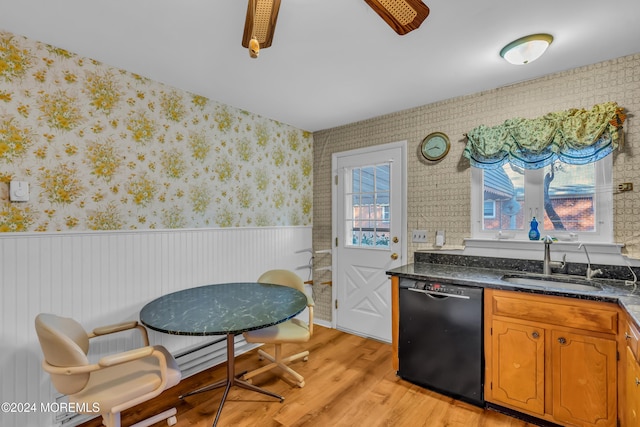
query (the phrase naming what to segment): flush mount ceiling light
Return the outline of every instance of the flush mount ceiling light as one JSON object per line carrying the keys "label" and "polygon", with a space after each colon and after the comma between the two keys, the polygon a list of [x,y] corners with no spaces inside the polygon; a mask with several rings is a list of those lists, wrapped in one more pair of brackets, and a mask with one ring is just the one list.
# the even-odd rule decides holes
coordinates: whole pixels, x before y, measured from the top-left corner
{"label": "flush mount ceiling light", "polygon": [[552,36],[548,34],[533,34],[518,39],[508,44],[500,51],[500,55],[511,64],[520,65],[526,64],[534,61],[540,57],[546,50],[553,40]]}
{"label": "flush mount ceiling light", "polygon": [[242,45],[246,48],[250,48],[250,55],[254,58],[258,56],[255,44],[258,43],[260,48],[267,48],[271,46],[274,34],[281,0],[249,0],[248,5],[243,36]]}

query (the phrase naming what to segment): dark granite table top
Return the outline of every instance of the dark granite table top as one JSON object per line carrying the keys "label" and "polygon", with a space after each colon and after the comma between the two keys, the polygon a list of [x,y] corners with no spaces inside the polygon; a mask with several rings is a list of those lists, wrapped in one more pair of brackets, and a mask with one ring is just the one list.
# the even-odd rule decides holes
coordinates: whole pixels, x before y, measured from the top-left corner
{"label": "dark granite table top", "polygon": [[209,335],[238,334],[246,331],[263,328],[286,321],[301,312],[307,306],[307,299],[304,293],[292,288],[277,285],[257,283],[223,283],[185,289],[162,296],[146,304],[140,312],[140,322],[153,330],[169,334],[203,336]]}
{"label": "dark granite table top", "polygon": [[[486,268],[455,263],[445,264],[420,262],[422,263],[408,264],[386,272],[388,274],[418,280],[437,280],[445,283],[487,288],[501,289],[538,294],[561,296],[581,299],[615,303],[622,307],[639,326],[640,324],[640,284],[636,290],[631,286],[626,286],[624,280],[604,279],[594,278],[592,281],[600,285],[601,289],[587,290],[570,290],[548,286],[527,286],[506,281],[502,279],[517,272],[503,266],[489,265]],[[524,270],[520,272],[526,275],[535,275]]]}

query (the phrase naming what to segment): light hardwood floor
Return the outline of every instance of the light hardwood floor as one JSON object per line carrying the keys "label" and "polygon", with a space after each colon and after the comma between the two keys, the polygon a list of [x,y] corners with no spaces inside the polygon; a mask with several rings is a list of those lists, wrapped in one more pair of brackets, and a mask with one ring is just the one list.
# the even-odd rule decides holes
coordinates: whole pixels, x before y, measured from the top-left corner
{"label": "light hardwood floor", "polygon": [[[526,427],[532,424],[489,410],[485,410],[432,392],[398,378],[391,366],[391,345],[314,325],[314,335],[309,343],[297,345],[284,345],[284,351],[288,354],[308,347],[311,353],[308,362],[298,361],[291,366],[305,377],[305,388],[294,387],[272,373],[266,373],[253,378],[255,384],[285,396],[283,404],[268,396],[235,387],[232,388],[223,409],[218,426],[247,426],[256,427],[297,426],[332,427],[336,426],[453,427]],[[177,408],[178,427],[194,426],[199,427],[211,426],[222,394],[222,388],[178,400],[178,395],[224,378],[226,368],[223,364],[186,379],[151,402],[131,409],[123,414],[122,425],[128,426],[141,419],[172,406]],[[237,357],[236,373],[258,367],[260,363],[255,350]],[[99,419],[93,419],[80,427],[96,427],[101,425]],[[168,425],[159,422],[158,427]]]}

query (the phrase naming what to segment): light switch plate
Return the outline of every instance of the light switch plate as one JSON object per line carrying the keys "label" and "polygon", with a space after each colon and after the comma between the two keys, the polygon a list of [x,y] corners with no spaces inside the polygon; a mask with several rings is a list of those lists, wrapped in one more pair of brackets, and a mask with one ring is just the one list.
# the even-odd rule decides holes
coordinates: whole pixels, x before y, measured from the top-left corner
{"label": "light switch plate", "polygon": [[412,235],[412,242],[417,243],[426,243],[427,241],[427,230],[413,230]]}
{"label": "light switch plate", "polygon": [[9,190],[9,195],[10,201],[15,202],[25,202],[29,200],[29,186],[28,182],[24,181],[10,181]]}

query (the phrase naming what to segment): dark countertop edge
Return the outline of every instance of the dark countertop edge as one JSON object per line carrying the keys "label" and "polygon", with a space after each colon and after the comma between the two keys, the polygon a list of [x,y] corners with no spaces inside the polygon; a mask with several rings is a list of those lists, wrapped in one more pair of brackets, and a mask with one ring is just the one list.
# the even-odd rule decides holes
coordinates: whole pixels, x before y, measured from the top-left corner
{"label": "dark countertop edge", "polygon": [[597,291],[573,291],[550,288],[532,287],[510,283],[500,279],[505,275],[514,274],[513,270],[494,269],[456,265],[419,263],[420,264],[408,264],[385,272],[387,275],[418,280],[435,280],[450,284],[523,292],[532,294],[565,297],[586,300],[597,301],[616,304],[622,308],[636,324],[640,328],[640,289],[633,295],[628,286],[624,286],[624,281],[605,279],[594,279],[594,281],[602,285],[603,290]]}

